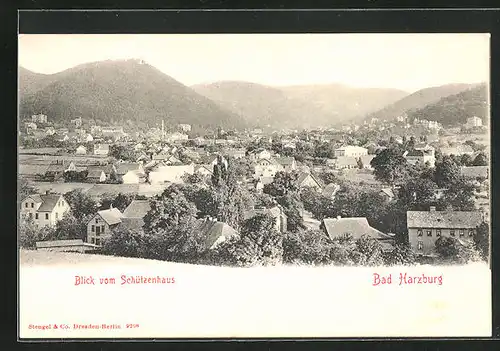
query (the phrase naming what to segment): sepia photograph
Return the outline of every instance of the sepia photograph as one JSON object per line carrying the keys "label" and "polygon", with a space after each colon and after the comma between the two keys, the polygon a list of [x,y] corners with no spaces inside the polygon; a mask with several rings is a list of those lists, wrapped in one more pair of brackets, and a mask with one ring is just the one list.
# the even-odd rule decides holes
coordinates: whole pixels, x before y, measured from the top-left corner
{"label": "sepia photograph", "polygon": [[25,338],[125,338],[420,337],[491,336],[490,203],[490,37],[488,33],[420,34],[333,33],[329,34],[18,34],[18,168],[19,334]]}

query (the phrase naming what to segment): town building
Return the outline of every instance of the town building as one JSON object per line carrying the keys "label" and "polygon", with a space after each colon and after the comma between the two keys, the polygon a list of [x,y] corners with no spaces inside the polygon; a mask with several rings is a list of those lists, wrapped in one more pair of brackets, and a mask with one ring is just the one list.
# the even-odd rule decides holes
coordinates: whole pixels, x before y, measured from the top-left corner
{"label": "town building", "polygon": [[423,164],[427,164],[427,162],[430,167],[435,167],[435,156],[434,149],[428,149],[424,150],[415,150],[407,151],[403,154],[409,164],[414,165],[418,163]]}
{"label": "town building", "polygon": [[149,182],[152,184],[160,184],[168,182],[173,183],[183,183],[183,177],[187,174],[193,175],[195,171],[195,168],[194,164],[184,165],[185,164],[177,165],[165,165],[161,164],[154,167],[149,170]]}
{"label": "town building", "polygon": [[109,156],[110,146],[109,144],[95,144],[94,147],[94,155]]}
{"label": "town building", "polygon": [[319,192],[320,191],[322,190],[322,185],[321,181],[311,174],[309,173],[303,172],[299,174],[299,176],[297,182],[300,188],[305,188],[307,187],[312,188]]}
{"label": "town building", "polygon": [[343,218],[339,216],[336,218],[325,218],[321,223],[320,228],[323,230],[330,240],[334,240],[338,238],[346,237],[350,237],[354,240],[358,240],[365,235],[372,239],[378,240],[384,251],[392,251],[394,243],[394,238],[392,235],[386,234],[370,226],[366,218],[364,217],[355,217]]}
{"label": "town building", "polygon": [[98,211],[87,223],[87,242],[93,244],[97,245],[101,245],[103,237],[111,235],[111,230],[115,228],[121,221],[122,213],[116,208],[110,208],[110,209]]}
{"label": "town building", "polygon": [[274,227],[278,232],[285,233],[287,230],[287,217],[284,212],[283,208],[279,205],[276,205],[270,208],[262,207],[256,207],[252,210],[248,212],[245,217],[250,218],[256,215],[263,214],[267,214],[271,216],[274,220]]}
{"label": "town building", "polygon": [[207,218],[199,220],[196,228],[195,229],[202,238],[204,238],[204,246],[205,250],[212,250],[218,247],[222,243],[233,237],[240,237],[237,231],[225,222],[221,222],[211,217],[207,217]]}
{"label": "town building", "polygon": [[91,244],[85,242],[81,239],[68,239],[66,240],[42,241],[35,242],[36,247],[37,251],[67,252],[87,253],[94,251],[99,247],[97,245]]}
{"label": "town building", "polygon": [[131,163],[124,162],[118,163],[115,167],[115,178],[120,182],[124,184],[138,184],[144,182],[146,176],[143,167],[140,163]]}
{"label": "town building", "polygon": [[261,178],[270,178],[268,177],[274,178],[277,172],[283,171],[283,166],[276,161],[275,159],[270,157],[271,158],[260,158],[255,161],[254,170],[254,176],[256,179]]}
{"label": "town building", "polygon": [[85,146],[81,145],[76,148],[75,154],[80,155],[85,155],[87,152],[87,148]]}
{"label": "town building", "polygon": [[178,127],[179,130],[184,133],[188,133],[191,132],[191,128],[192,129],[190,124],[179,124]]}
{"label": "town building", "polygon": [[483,123],[482,124],[482,119],[476,116],[475,116],[468,118],[466,123],[465,126],[465,127],[469,129],[478,127],[482,127]]}
{"label": "town building", "polygon": [[32,122],[37,123],[47,123],[47,116],[43,114],[36,114],[31,116],[32,120]]}
{"label": "town building", "polygon": [[444,236],[455,238],[465,245],[471,242],[476,232],[476,228],[482,223],[483,219],[482,213],[478,211],[436,211],[435,207],[431,206],[429,211],[407,211],[407,224],[409,241],[412,248],[417,254],[432,256],[436,255],[436,250],[435,243],[439,237]]}
{"label": "town building", "polygon": [[337,157],[347,156],[348,157],[357,157],[361,156],[368,155],[368,149],[364,148],[365,147],[353,146],[344,146],[334,150],[334,155]]}
{"label": "town building", "polygon": [[37,227],[50,226],[55,226],[57,222],[63,218],[66,213],[71,209],[68,203],[64,198],[62,194],[51,194],[48,193],[40,195],[41,194],[30,195],[21,201],[21,208],[20,210],[21,218],[29,219],[31,218]]}
{"label": "town building", "polygon": [[450,147],[445,147],[440,149],[440,150],[443,155],[456,155],[460,156],[465,154],[473,156],[472,155],[474,154],[474,150],[470,145],[462,144],[458,144],[458,145]]}

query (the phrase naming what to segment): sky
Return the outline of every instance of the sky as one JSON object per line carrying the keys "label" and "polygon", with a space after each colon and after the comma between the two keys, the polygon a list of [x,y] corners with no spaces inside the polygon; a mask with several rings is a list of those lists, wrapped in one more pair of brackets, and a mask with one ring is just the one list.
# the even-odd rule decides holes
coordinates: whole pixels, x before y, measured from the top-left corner
{"label": "sky", "polygon": [[395,88],[411,92],[428,87],[454,83],[473,83],[489,81],[489,34],[473,34],[153,34],[122,34],[88,35],[63,34],[51,35],[19,35],[19,65],[34,72],[51,74],[88,62],[133,58],[142,59],[185,85],[190,85],[225,80],[245,81],[274,86],[338,83],[361,87]]}

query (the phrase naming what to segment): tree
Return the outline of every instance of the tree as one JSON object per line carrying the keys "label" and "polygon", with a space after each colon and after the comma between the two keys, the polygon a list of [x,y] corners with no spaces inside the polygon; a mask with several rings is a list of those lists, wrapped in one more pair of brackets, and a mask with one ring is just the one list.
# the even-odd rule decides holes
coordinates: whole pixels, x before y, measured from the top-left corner
{"label": "tree", "polygon": [[395,245],[393,250],[389,252],[384,255],[384,261],[386,265],[411,265],[415,263],[415,257],[414,253],[409,244],[405,243],[399,243]]}
{"label": "tree", "polygon": [[87,224],[90,219],[91,215],[78,219],[74,215],[70,212],[66,213],[63,218],[56,223],[54,234],[54,240],[79,239],[86,241],[87,233]]}
{"label": "tree", "polygon": [[380,181],[384,182],[393,186],[404,178],[408,171],[408,166],[405,158],[399,148],[395,147],[390,147],[383,150],[373,158],[370,164],[374,169],[375,178]]}
{"label": "tree", "polygon": [[268,214],[260,214],[246,220],[242,226],[241,234],[239,238],[234,237],[220,244],[216,249],[212,257],[216,259],[218,263],[229,265],[248,266],[257,264],[268,265],[273,265],[281,262],[283,254],[283,236],[275,229],[273,217]]}
{"label": "tree", "polygon": [[298,178],[299,176],[297,172],[288,173],[286,172],[280,171],[276,173],[272,182],[264,186],[263,192],[272,196],[276,197],[285,196],[289,194],[295,194],[299,192],[300,188],[298,182]]}
{"label": "tree", "polygon": [[287,217],[287,229],[290,231],[295,231],[306,228],[303,219],[302,215],[303,207],[302,203],[298,194],[290,194],[282,196],[276,198],[277,201],[283,208],[284,213]]}
{"label": "tree", "polygon": [[74,216],[78,220],[82,220],[86,216],[93,214],[98,211],[98,207],[96,201],[91,197],[83,192],[82,189],[74,189],[64,194],[65,199],[68,203]]}
{"label": "tree", "polygon": [[460,158],[460,164],[463,166],[468,166],[472,165],[473,161],[472,156],[469,154],[462,154]]}
{"label": "tree", "polygon": [[222,156],[218,156],[217,163],[214,167],[213,174],[211,178],[212,182],[211,187],[213,201],[216,207],[217,219],[228,224],[238,230],[245,217],[245,212],[253,207],[252,199],[250,195],[238,182],[238,177],[232,163],[226,160]]}
{"label": "tree", "polygon": [[103,253],[116,256],[129,257],[142,257],[145,245],[145,240],[144,233],[140,232],[133,232],[127,227],[119,225],[115,230],[113,230],[110,236],[103,238]]}
{"label": "tree", "polygon": [[33,219],[29,218],[30,219],[20,221],[19,228],[19,244],[21,248],[28,249],[32,249],[36,248],[36,242],[38,241],[53,240],[53,235],[54,231],[52,227],[46,226],[39,228],[34,223]]}
{"label": "tree", "polygon": [[334,172],[330,172],[326,171],[328,172],[323,172],[319,173],[319,177],[323,183],[327,185],[333,183],[337,184],[341,181],[340,180],[336,175]]}
{"label": "tree", "polygon": [[445,190],[443,198],[440,201],[440,208],[452,207],[456,211],[471,211],[475,209],[475,203],[474,196],[475,186],[471,182],[467,180],[462,177],[460,177],[449,185],[447,189]]}
{"label": "tree", "polygon": [[129,161],[134,162],[137,160],[138,154],[133,148],[122,145],[114,144],[110,146],[109,155],[114,158],[118,160]]}
{"label": "tree", "polygon": [[204,250],[203,240],[200,233],[196,228],[195,217],[196,213],[196,209],[194,205],[186,199],[184,195],[176,188],[168,188],[159,196],[157,196],[150,201],[151,208],[144,218],[144,224],[143,228],[145,233],[144,241],[146,248],[146,257],[171,261],[195,262]]}
{"label": "tree", "polygon": [[435,244],[437,253],[443,258],[445,259],[458,260],[460,253],[460,248],[461,244],[456,238],[445,236],[441,236],[436,240]]}
{"label": "tree", "polygon": [[75,171],[69,170],[71,171],[65,171],[63,175],[65,183],[66,182],[85,182],[88,174],[88,171],[84,170],[85,171]]}
{"label": "tree", "polygon": [[284,236],[283,243],[283,261],[286,263],[302,263],[316,265],[321,265],[330,263],[330,252],[331,244],[323,231],[315,230],[309,230],[307,231],[289,232]]}
{"label": "tree", "polygon": [[454,161],[450,156],[443,156],[442,161],[438,163],[436,163],[435,168],[435,181],[438,186],[442,188],[447,188],[452,184],[457,181],[460,176],[460,168]]}
{"label": "tree", "polygon": [[472,162],[472,166],[488,166],[488,160],[485,153],[484,152],[480,152],[474,159]]}
{"label": "tree", "polygon": [[380,243],[375,239],[371,238],[364,234],[360,239],[356,240],[355,244],[356,246],[356,252],[361,255],[358,255],[356,260],[358,264],[370,266],[382,265],[383,263],[382,249]]}
{"label": "tree", "polygon": [[478,251],[482,260],[489,263],[490,232],[488,223],[483,222],[476,228],[476,232],[473,240],[476,248]]}
{"label": "tree", "polygon": [[36,190],[31,186],[27,180],[22,178],[18,178],[18,200],[20,201],[24,200],[27,196],[34,194],[36,194]]}

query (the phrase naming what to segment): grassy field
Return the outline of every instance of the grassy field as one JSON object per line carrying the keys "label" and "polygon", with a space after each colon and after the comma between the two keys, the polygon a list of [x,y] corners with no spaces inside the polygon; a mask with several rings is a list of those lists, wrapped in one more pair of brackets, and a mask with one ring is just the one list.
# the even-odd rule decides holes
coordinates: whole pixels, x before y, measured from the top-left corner
{"label": "grassy field", "polygon": [[37,182],[32,182],[31,185],[37,189],[39,193],[44,193],[48,190],[58,193],[64,194],[65,193],[77,189],[81,189],[91,196],[96,197],[106,193],[112,194],[125,193],[134,193],[148,197],[151,197],[155,195],[160,194],[168,187],[168,184],[103,184],[81,183],[59,183]]}

